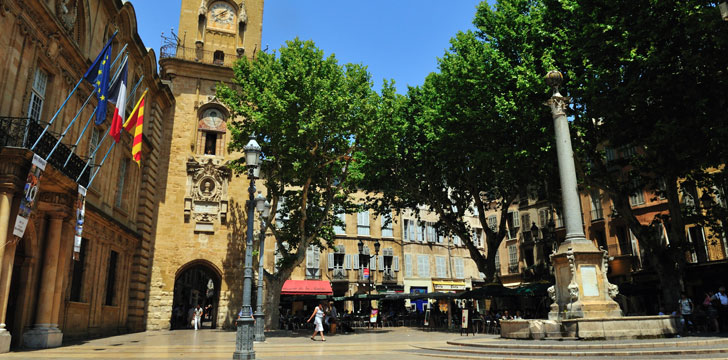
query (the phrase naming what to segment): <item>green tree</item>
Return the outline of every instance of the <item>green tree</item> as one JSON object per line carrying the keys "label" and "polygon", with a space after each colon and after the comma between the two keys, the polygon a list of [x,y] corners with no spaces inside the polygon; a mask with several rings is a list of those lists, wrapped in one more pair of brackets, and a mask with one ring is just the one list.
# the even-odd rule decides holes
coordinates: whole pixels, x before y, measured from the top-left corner
{"label": "green tree", "polygon": [[[378,98],[372,87],[370,75],[362,65],[339,65],[334,56],[324,57],[324,53],[311,42],[294,39],[281,48],[278,53],[260,53],[255,60],[242,59],[234,64],[234,88],[222,85],[217,88],[218,97],[232,110],[239,120],[230,125],[232,137],[229,145],[232,150],[240,150],[247,143],[249,134],[256,134],[265,157],[261,173],[271,204],[270,228],[275,238],[280,259],[276,264],[277,270],[273,273],[265,272],[267,287],[265,298],[266,327],[273,328],[278,326],[280,293],[284,282],[305,258],[307,248],[312,245],[322,248],[333,244],[333,227],[338,221],[333,213],[353,210],[349,194],[356,189],[357,172],[351,165],[352,155],[360,150],[359,138],[375,121]],[[242,174],[244,167],[244,157],[231,165]]]}
{"label": "green tree", "polygon": [[[439,72],[430,74],[422,87],[410,88],[405,99],[386,92],[381,95],[391,106],[382,107],[391,113],[386,124],[372,130],[365,145],[366,154],[360,161],[366,189],[383,194],[372,199],[378,209],[428,207],[439,215],[438,229],[440,233],[459,235],[476,264],[489,281],[496,281],[494,258],[498,247],[507,235],[508,210],[529,185],[541,185],[555,164],[550,150],[552,134],[547,107],[541,105],[547,97],[541,80],[549,62],[542,40],[538,3],[524,0],[502,0],[492,8],[484,1],[478,8],[474,23],[478,31],[459,32],[451,41],[451,48],[439,62]],[[485,254],[475,242],[472,229],[464,216],[475,209],[485,236]],[[498,226],[487,226],[486,210],[497,210]]]}
{"label": "green tree", "polygon": [[[543,0],[545,5],[544,20],[551,31],[557,67],[565,72],[568,95],[572,97],[574,125],[579,129],[582,166],[588,184],[604,189],[652,262],[660,278],[663,304],[669,307],[679,298],[687,254],[695,244],[687,243],[685,224],[705,221],[711,212],[693,209],[680,202],[687,189],[702,186],[710,188],[710,177],[705,175],[706,170],[721,165],[726,159],[725,139],[728,79],[725,75],[728,55],[728,25],[722,22],[712,0],[602,0],[588,1],[566,0]],[[657,216],[648,223],[640,222],[630,204],[629,196],[644,188],[666,198],[668,214]],[[661,236],[663,224],[669,234],[669,243]],[[605,146],[610,149],[610,156],[606,157]]]}

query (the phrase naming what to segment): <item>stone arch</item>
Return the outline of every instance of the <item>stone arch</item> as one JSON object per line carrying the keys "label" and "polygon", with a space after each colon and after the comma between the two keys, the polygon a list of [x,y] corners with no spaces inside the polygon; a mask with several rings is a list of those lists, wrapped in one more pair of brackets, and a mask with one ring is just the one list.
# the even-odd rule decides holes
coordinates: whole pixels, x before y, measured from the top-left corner
{"label": "stone arch", "polygon": [[170,329],[189,327],[190,321],[190,310],[194,308],[196,304],[200,304],[202,308],[212,307],[209,311],[205,310],[205,316],[203,319],[203,326],[207,326],[211,328],[216,328],[218,324],[218,312],[222,283],[222,274],[219,268],[208,260],[202,259],[197,259],[187,263],[179,268],[175,273],[175,277],[170,325]]}

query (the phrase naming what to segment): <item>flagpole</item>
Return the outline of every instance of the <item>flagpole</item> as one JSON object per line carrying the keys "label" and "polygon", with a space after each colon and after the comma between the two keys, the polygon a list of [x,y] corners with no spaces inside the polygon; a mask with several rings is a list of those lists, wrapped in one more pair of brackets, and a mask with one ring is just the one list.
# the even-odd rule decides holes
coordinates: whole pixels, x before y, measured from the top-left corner
{"label": "flagpole", "polygon": [[[97,174],[100,170],[111,151],[114,147],[116,143],[117,142],[113,142],[111,146],[110,146],[102,160],[97,169],[94,173],[86,187],[88,189],[91,185],[93,181]],[[83,174],[83,173],[84,172],[80,173]]]}
{"label": "flagpole", "polygon": [[[79,181],[82,175],[88,167],[90,163],[92,158],[93,158],[105,139],[109,134],[109,132],[105,130],[104,135],[98,144],[96,148],[89,156],[89,158],[84,167],[80,173],[76,181],[77,182]],[[141,82],[145,76],[142,75],[131,93],[134,94],[138,86]],[[131,97],[128,97],[125,106],[129,104]],[[117,143],[114,142],[110,148],[110,149]],[[99,167],[103,164],[103,160],[99,166]],[[92,116],[89,120],[94,116]],[[95,177],[95,172],[94,175]]]}
{"label": "flagpole", "polygon": [[[93,96],[96,90],[96,86],[94,84],[94,90],[88,96],[83,104],[71,121],[63,132],[58,138],[58,140],[51,151],[45,159],[46,161],[51,158],[51,156],[56,150],[68,131],[73,125],[81,114],[81,113]],[[118,68],[112,79],[116,79],[121,71],[121,68]],[[124,59],[128,58],[129,54],[127,54]],[[80,138],[83,134],[79,135],[79,139]],[[113,62],[110,66],[114,66]],[[69,156],[70,159],[70,153]],[[65,168],[65,163],[64,166]]]}
{"label": "flagpole", "polygon": [[[84,79],[82,76],[64,101],[59,109],[58,109],[35,142],[29,150],[33,151],[50,126],[55,120],[61,111],[78,88]],[[125,44],[121,51],[119,53],[114,61],[111,65],[113,68],[113,66],[119,58],[119,57],[125,50],[128,44]],[[117,33],[115,31],[114,35]]]}

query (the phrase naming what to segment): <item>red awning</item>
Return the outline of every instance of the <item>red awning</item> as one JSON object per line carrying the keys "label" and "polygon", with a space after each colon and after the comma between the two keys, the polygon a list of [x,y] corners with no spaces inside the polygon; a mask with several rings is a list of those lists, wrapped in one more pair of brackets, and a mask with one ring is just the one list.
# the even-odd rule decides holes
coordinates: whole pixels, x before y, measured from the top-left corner
{"label": "red awning", "polygon": [[287,280],[284,284],[280,295],[334,295],[330,284],[328,281],[314,280]]}

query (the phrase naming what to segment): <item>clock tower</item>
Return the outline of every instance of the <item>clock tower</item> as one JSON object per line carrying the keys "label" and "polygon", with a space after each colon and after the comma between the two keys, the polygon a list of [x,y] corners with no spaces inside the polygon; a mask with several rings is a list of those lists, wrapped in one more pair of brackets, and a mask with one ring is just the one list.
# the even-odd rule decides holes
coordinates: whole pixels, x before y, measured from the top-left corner
{"label": "clock tower", "polygon": [[171,122],[164,125],[163,144],[168,144],[161,149],[160,180],[164,185],[155,190],[158,205],[153,248],[149,250],[154,259],[151,275],[147,329],[185,328],[187,310],[199,304],[204,308],[211,306],[210,326],[232,328],[242,303],[242,244],[245,219],[242,209],[248,196],[247,187],[242,178],[233,177],[228,163],[242,154],[231,154],[226,147],[230,137],[228,125],[233,115],[215,96],[216,85],[222,83],[232,84],[234,62],[242,58],[254,59],[261,46],[263,0],[182,0],[178,35],[166,39],[160,52],[160,70],[162,81],[168,84],[175,101]]}

